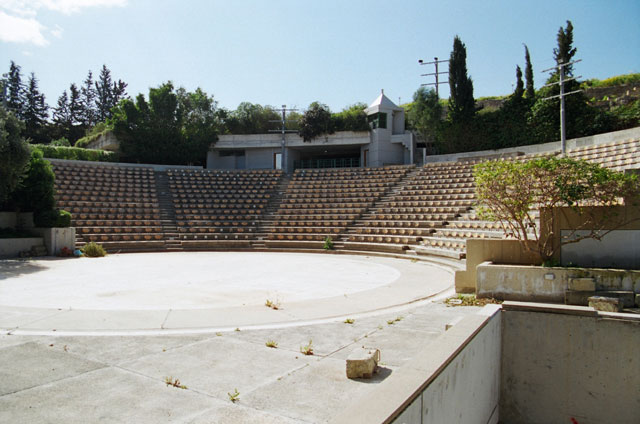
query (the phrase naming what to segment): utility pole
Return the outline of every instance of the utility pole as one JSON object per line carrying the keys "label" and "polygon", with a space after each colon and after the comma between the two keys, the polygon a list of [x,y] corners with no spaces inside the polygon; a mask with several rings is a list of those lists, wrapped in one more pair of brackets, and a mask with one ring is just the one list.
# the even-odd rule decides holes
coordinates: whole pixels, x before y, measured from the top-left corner
{"label": "utility pole", "polygon": [[438,67],[439,63],[445,63],[450,61],[448,60],[439,60],[438,57],[434,57],[434,61],[430,62],[425,62],[420,58],[418,61],[420,65],[426,65],[435,64],[435,73],[420,74],[423,76],[435,76],[435,83],[429,83],[421,84],[421,86],[435,85],[435,90],[437,95],[439,96],[439,84],[443,84],[449,81],[445,81],[439,82],[439,75],[444,74],[448,74],[448,72],[439,72]]}
{"label": "utility pole", "polygon": [[581,59],[566,63],[561,63],[554,67],[541,71],[544,72],[557,71],[559,76],[559,81],[545,85],[544,88],[558,84],[560,88],[560,93],[561,94],[544,98],[541,100],[548,100],[556,98],[560,98],[560,122],[561,144],[561,152],[563,156],[566,154],[566,135],[565,112],[565,97],[582,91],[583,90],[576,90],[565,93],[564,88],[565,82],[581,78],[581,76],[568,78],[565,78],[565,67],[577,63],[581,61]]}
{"label": "utility pole", "polygon": [[293,108],[287,109],[286,105],[282,105],[281,111],[282,115],[281,120],[270,120],[270,122],[281,123],[281,129],[277,130],[269,130],[269,132],[280,133],[282,134],[281,145],[281,169],[286,173],[288,173],[286,158],[286,133],[294,133],[298,131],[294,130],[286,130],[286,113],[292,111],[296,111],[298,110]]}

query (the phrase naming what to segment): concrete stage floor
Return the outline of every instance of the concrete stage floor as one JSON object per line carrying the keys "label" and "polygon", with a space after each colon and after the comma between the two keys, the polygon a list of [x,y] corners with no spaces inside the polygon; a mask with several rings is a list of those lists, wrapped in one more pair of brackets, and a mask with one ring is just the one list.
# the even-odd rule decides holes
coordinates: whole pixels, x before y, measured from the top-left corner
{"label": "concrete stage floor", "polygon": [[[146,333],[213,332],[237,328],[285,326],[378,312],[390,308],[396,308],[435,296],[451,289],[454,283],[451,270],[422,262],[376,257],[344,255],[285,253],[190,252],[186,253],[154,253],[109,255],[103,258],[56,258],[32,260],[0,260],[0,331],[17,334],[23,332],[44,334],[52,332],[69,334],[89,332],[107,334]],[[265,307],[267,299],[279,306],[277,310]]]}
{"label": "concrete stage floor", "polygon": [[[448,307],[439,292],[451,293],[453,275],[444,269],[410,261],[337,255],[174,253],[113,255],[103,259],[0,261],[0,353],[0,422],[31,423],[126,423],[147,424],[170,423],[199,424],[283,423],[300,424],[328,422],[356,399],[368,394],[411,359],[433,348],[446,325],[481,309],[476,307]],[[345,374],[345,360],[354,349],[364,346],[381,349],[381,370],[372,379],[348,380]],[[262,284],[241,296],[242,281],[249,285],[255,267],[273,270]],[[280,296],[282,310],[272,310],[263,305],[266,296]],[[312,342],[313,356],[302,355],[300,348]],[[223,274],[220,263],[228,264],[238,274]],[[179,380],[186,389],[166,385],[166,379]],[[140,282],[158,280],[155,292]],[[238,389],[239,401],[232,403],[228,395]],[[289,279],[285,281],[280,269],[290,269]],[[183,292],[197,286],[197,297]],[[343,314],[355,319],[352,324],[344,323]],[[265,346],[269,340],[277,342],[277,349]],[[305,287],[312,279],[322,287]],[[238,292],[227,290],[238,283]]]}

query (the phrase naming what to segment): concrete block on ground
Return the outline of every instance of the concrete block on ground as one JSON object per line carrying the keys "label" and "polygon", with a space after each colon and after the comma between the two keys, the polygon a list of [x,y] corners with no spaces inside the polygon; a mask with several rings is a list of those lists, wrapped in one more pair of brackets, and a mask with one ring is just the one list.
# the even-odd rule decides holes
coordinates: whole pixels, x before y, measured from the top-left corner
{"label": "concrete block on ground", "polygon": [[636,307],[640,307],[640,294],[635,294],[635,305]]}
{"label": "concrete block on ground", "polygon": [[376,370],[378,362],[380,361],[380,353],[379,349],[371,348],[358,348],[350,354],[346,361],[346,370],[347,378],[353,379],[356,378],[371,378]]}
{"label": "concrete block on ground", "polygon": [[588,292],[592,292],[596,290],[594,278],[568,278],[568,289],[573,291]]}
{"label": "concrete block on ground", "polygon": [[616,298],[620,300],[622,307],[627,308],[633,308],[635,301],[635,294],[633,291],[621,290],[608,290],[606,291],[598,291],[596,295],[611,298]]}
{"label": "concrete block on ground", "polygon": [[608,312],[620,312],[622,309],[622,302],[618,298],[614,298],[599,296],[593,296],[589,298],[589,306],[599,311]]}
{"label": "concrete block on ground", "polygon": [[589,302],[589,297],[597,295],[595,291],[579,291],[567,290],[565,293],[565,304],[570,305],[574,305],[587,306]]}

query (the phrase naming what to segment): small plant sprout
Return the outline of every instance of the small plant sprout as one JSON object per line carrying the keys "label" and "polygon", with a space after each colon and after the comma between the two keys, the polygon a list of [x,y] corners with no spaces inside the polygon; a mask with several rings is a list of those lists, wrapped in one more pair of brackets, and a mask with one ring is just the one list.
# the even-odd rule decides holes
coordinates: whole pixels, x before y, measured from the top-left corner
{"label": "small plant sprout", "polygon": [[272,301],[269,299],[268,298],[265,302],[265,306],[266,306],[272,309],[276,310],[280,309],[280,303],[278,300],[274,301]]}
{"label": "small plant sprout", "polygon": [[236,387],[233,393],[229,392],[227,393],[229,397],[230,401],[234,403],[239,401],[240,400],[239,398],[240,394]]}
{"label": "small plant sprout", "polygon": [[278,347],[278,343],[276,341],[269,339],[265,344],[267,347],[272,348],[276,348]]}
{"label": "small plant sprout", "polygon": [[182,384],[181,383],[179,379],[169,376],[164,378],[164,381],[167,386],[171,386],[182,389],[187,389],[187,386]]}
{"label": "small plant sprout", "polygon": [[345,319],[344,323],[348,324],[352,324],[356,321],[352,318],[348,318],[346,319]]}
{"label": "small plant sprout", "polygon": [[241,331],[239,327],[236,327],[234,331],[239,332]]}
{"label": "small plant sprout", "polygon": [[313,351],[312,340],[309,340],[309,342],[307,345],[303,346],[300,347],[300,352],[304,354],[305,355],[313,355],[314,353]]}
{"label": "small plant sprout", "polygon": [[387,320],[387,324],[390,325],[392,325],[396,323],[397,322],[401,321],[404,318],[401,316],[399,316],[394,319],[391,320]]}

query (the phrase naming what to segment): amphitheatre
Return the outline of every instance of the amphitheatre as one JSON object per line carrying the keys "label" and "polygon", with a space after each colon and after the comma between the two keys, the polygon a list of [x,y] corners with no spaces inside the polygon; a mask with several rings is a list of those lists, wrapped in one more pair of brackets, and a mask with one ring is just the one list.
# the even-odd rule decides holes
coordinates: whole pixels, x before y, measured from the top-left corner
{"label": "amphitheatre", "polygon": [[[521,293],[517,301],[505,294],[503,305],[460,306],[456,293],[478,292],[469,246],[477,241],[505,239],[495,222],[481,220],[477,215],[473,165],[491,159],[519,160],[558,155],[558,142],[540,146],[427,158],[426,163],[284,171],[279,169],[223,169],[51,160],[56,177],[57,206],[72,213],[73,240],[77,247],[96,241],[110,253],[105,258],[0,260],[0,376],[0,422],[270,422],[275,423],[348,422],[570,422],[632,422],[640,412],[638,314],[598,311],[590,307],[537,302],[536,293]],[[640,131],[636,129],[568,141],[567,157],[590,160],[617,171],[640,170]],[[343,371],[348,354],[360,347],[381,349],[379,371],[370,379],[347,379]],[[545,272],[545,280],[567,277],[555,268]],[[498,258],[481,257],[483,270]],[[582,275],[568,279],[595,281]],[[640,282],[631,288],[638,297]]]}

